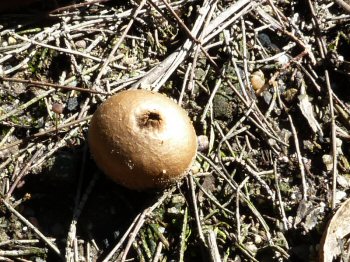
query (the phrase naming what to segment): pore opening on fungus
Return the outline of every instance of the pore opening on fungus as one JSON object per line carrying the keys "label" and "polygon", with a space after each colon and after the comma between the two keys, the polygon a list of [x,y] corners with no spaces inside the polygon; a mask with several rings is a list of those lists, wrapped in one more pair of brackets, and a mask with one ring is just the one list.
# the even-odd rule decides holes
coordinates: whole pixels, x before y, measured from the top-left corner
{"label": "pore opening on fungus", "polygon": [[158,129],[161,127],[162,121],[161,115],[157,112],[153,112],[149,111],[142,114],[141,115],[138,120],[138,123],[140,127],[154,128]]}

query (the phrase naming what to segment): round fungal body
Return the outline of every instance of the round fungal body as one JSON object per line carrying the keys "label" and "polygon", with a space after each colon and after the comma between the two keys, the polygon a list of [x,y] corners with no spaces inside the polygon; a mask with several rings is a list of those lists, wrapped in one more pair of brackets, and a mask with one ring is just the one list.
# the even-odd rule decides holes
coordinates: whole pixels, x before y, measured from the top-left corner
{"label": "round fungal body", "polygon": [[261,92],[265,85],[265,80],[264,73],[260,70],[253,72],[251,76],[251,82],[253,89],[257,92]]}
{"label": "round fungal body", "polygon": [[142,190],[157,188],[162,188],[182,178],[190,167],[195,157],[197,148],[197,140],[195,131],[186,111],[162,94],[143,90],[128,90],[119,93],[109,98],[101,104],[93,116],[89,129],[88,138],[91,153],[97,164],[103,172],[119,184],[131,189]]}

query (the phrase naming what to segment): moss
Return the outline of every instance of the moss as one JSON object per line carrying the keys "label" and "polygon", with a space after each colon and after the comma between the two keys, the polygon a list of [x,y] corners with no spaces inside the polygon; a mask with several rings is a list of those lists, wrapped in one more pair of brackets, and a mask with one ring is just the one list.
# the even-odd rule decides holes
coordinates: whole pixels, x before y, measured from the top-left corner
{"label": "moss", "polygon": [[234,106],[232,94],[233,92],[228,87],[224,86],[222,86],[222,91],[219,90],[216,94],[213,100],[213,108],[214,116],[216,119],[223,120],[232,120],[232,119],[234,115]]}

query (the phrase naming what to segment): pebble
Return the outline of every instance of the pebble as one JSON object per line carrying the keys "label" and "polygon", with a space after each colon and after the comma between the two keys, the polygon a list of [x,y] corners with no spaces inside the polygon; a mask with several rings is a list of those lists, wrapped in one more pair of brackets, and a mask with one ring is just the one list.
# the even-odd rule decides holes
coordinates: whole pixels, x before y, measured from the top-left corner
{"label": "pebble", "polygon": [[78,105],[78,101],[77,97],[72,97],[68,99],[67,103],[67,107],[68,111],[72,111],[75,110]]}
{"label": "pebble", "polygon": [[203,152],[207,150],[209,147],[209,140],[207,136],[203,135],[199,135],[197,138],[198,146],[198,150],[199,152]]}

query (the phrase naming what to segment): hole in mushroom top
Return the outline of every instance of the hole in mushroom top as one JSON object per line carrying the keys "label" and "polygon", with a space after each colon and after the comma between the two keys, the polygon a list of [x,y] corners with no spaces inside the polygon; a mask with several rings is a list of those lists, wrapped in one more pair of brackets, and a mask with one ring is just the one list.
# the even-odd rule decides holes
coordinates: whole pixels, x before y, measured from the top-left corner
{"label": "hole in mushroom top", "polygon": [[161,128],[163,119],[162,118],[159,112],[153,111],[149,111],[142,113],[138,118],[138,125],[142,128],[146,128],[159,129]]}

